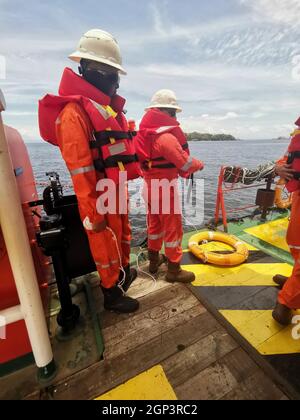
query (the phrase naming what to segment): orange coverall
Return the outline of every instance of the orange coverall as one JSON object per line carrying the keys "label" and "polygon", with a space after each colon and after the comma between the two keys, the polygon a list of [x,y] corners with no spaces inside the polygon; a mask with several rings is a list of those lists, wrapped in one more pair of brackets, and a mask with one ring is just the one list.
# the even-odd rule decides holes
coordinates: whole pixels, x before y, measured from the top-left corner
{"label": "orange coverall", "polygon": [[[182,215],[175,212],[176,208],[175,204],[179,197],[177,186],[171,189],[170,200],[170,211],[167,215],[162,211],[163,191],[161,188],[157,193],[151,188],[152,184],[152,180],[161,180],[166,179],[170,181],[177,180],[179,175],[187,177],[191,174],[200,170],[204,167],[203,163],[190,157],[186,151],[184,151],[177,138],[172,133],[167,133],[157,137],[154,141],[152,151],[153,156],[161,156],[167,161],[175,165],[177,168],[164,169],[154,168],[144,171],[143,175],[147,186],[148,197],[146,197],[148,208],[148,246],[149,250],[160,251],[164,242],[165,246],[165,253],[168,259],[174,263],[180,263],[182,256],[182,240],[183,236]],[[158,214],[153,214],[153,204],[157,201],[160,210]]]}
{"label": "orange coverall", "polygon": [[[73,171],[72,179],[75,193],[78,199],[79,209],[82,221],[88,218],[91,224],[96,223],[100,223],[106,221],[107,225],[111,230],[107,229],[99,233],[95,233],[91,230],[86,230],[88,237],[91,251],[100,276],[102,286],[108,289],[114,287],[118,281],[120,272],[120,266],[125,267],[129,265],[130,257],[131,228],[129,221],[128,214],[120,214],[118,209],[119,201],[117,197],[117,214],[110,214],[104,215],[98,214],[96,208],[97,200],[100,195],[96,190],[96,185],[100,178],[100,174],[95,171],[92,152],[89,145],[93,130],[90,120],[85,111],[77,104],[73,103],[69,103],[61,113],[58,120],[56,129],[59,146],[63,157],[70,172]],[[117,196],[119,195],[119,190],[117,186]]]}
{"label": "orange coverall", "polygon": [[293,199],[291,217],[287,234],[287,242],[290,248],[293,257],[295,261],[295,263],[292,275],[286,283],[283,289],[279,294],[278,302],[292,309],[300,309],[300,191],[296,191],[293,195]]}

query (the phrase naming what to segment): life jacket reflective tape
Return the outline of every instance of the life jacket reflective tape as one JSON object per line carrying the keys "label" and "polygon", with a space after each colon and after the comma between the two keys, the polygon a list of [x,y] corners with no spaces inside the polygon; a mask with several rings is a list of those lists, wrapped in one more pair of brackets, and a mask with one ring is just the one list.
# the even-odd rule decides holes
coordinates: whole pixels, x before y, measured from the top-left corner
{"label": "life jacket reflective tape", "polygon": [[162,135],[168,133],[174,135],[178,140],[181,146],[186,153],[190,154],[188,142],[186,137],[179,125],[179,123],[173,118],[155,109],[150,109],[145,115],[141,123],[139,132],[137,136],[134,140],[136,151],[139,159],[144,170],[154,169],[169,169],[176,168],[175,165],[167,161],[161,156],[157,156],[153,151],[153,145],[156,139]]}
{"label": "life jacket reflective tape", "polygon": [[[127,180],[135,179],[141,176],[140,168],[132,140],[133,133],[126,131],[128,127],[126,119],[121,109],[117,114],[108,103],[110,99],[82,78],[74,73],[71,69],[65,69],[59,91],[61,96],[47,95],[39,102],[39,122],[41,135],[44,140],[58,146],[58,141],[56,135],[56,124],[60,123],[59,118],[60,114],[68,103],[77,103],[85,112],[94,130],[93,136],[90,140],[90,146],[93,150],[97,149],[98,152],[94,152],[95,156],[95,169],[118,184],[120,172],[127,171]],[[99,104],[100,100],[104,105]],[[122,98],[118,97],[122,102]]]}
{"label": "life jacket reflective tape", "polygon": [[294,191],[300,190],[300,130],[298,129],[292,134],[292,138],[288,151],[288,158],[287,163],[292,165],[292,168],[295,170],[294,179],[288,182],[286,186],[287,190],[291,193],[296,192]]}

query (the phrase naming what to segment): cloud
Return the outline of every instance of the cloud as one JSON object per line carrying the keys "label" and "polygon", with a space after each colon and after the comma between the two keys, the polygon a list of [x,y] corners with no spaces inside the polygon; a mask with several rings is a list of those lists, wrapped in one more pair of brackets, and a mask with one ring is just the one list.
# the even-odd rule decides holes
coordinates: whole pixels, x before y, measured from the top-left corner
{"label": "cloud", "polygon": [[256,18],[260,20],[263,19],[268,21],[280,23],[288,25],[299,25],[300,5],[299,0],[240,0],[240,2],[250,8],[254,13]]}
{"label": "cloud", "polygon": [[159,35],[160,36],[165,36],[167,35],[166,30],[165,31],[166,26],[163,21],[162,15],[161,15],[159,6],[155,3],[151,3],[153,4],[150,4],[150,9],[152,13],[154,26],[155,33]]}
{"label": "cloud", "polygon": [[36,116],[38,99],[47,92],[56,93],[61,73],[65,65],[77,67],[67,60],[68,54],[73,51],[81,34],[89,28],[99,26],[111,31],[119,41],[128,75],[122,79],[120,93],[127,98],[128,115],[139,120],[153,93],[162,87],[175,90],[184,109],[181,120],[192,130],[231,132],[238,137],[268,137],[283,135],[290,122],[295,120],[300,108],[299,90],[300,74],[300,48],[298,44],[300,28],[294,24],[299,9],[288,7],[294,2],[259,0],[244,1],[242,5],[240,0],[204,2],[189,0],[189,9],[184,2],[167,0],[146,2],[133,0],[125,5],[124,0],[117,0],[108,6],[88,0],[86,8],[93,6],[94,13],[82,15],[82,5],[78,0],[61,2],[54,0],[50,3],[28,0],[25,5],[19,0],[6,1],[1,10],[0,23],[5,39],[1,46],[0,53],[6,59],[6,79],[0,81],[9,105],[4,120],[21,129],[26,139],[39,139]]}
{"label": "cloud", "polygon": [[18,111],[7,111],[6,114],[6,116],[13,117],[17,117],[32,116],[36,116],[37,118],[38,113],[36,112],[30,112],[24,111],[26,112]]}
{"label": "cloud", "polygon": [[206,120],[223,121],[231,119],[235,119],[239,117],[239,116],[237,113],[233,112],[227,112],[226,115],[220,116],[222,115],[214,115],[204,114],[203,113],[202,118]]}

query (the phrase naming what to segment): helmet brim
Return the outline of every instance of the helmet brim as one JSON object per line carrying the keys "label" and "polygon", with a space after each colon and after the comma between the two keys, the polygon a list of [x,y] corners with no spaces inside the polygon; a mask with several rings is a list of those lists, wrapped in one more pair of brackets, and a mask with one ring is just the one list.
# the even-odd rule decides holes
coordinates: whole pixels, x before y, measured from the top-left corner
{"label": "helmet brim", "polygon": [[127,75],[127,73],[123,67],[118,64],[111,61],[107,59],[98,57],[92,54],[88,53],[84,53],[79,51],[75,51],[74,53],[70,54],[68,58],[77,63],[81,63],[79,62],[83,59],[85,59],[98,62],[104,64],[105,64],[113,68],[118,70],[122,75]]}
{"label": "helmet brim", "polygon": [[179,113],[183,111],[179,106],[171,105],[151,105],[144,110],[148,111],[147,110],[158,108],[156,109],[174,109]]}

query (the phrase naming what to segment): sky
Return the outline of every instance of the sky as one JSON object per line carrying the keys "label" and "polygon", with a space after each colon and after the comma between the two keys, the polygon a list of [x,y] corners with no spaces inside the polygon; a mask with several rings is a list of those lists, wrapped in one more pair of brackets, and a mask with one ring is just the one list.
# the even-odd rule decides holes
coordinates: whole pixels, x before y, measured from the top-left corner
{"label": "sky", "polygon": [[258,139],[288,137],[300,112],[300,0],[116,0],[109,2],[90,0],[38,1],[0,0],[0,86],[6,96],[7,110],[3,115],[5,122],[19,130],[27,142],[40,141],[37,118],[37,102],[47,93],[57,93],[60,78],[64,67],[68,66],[77,71],[76,64],[66,58],[75,49],[82,34],[91,28],[101,28],[111,33],[118,39],[128,76],[122,76],[119,93],[127,99],[127,116],[139,121],[152,96],[158,90],[164,88],[175,90],[184,111],[179,117],[184,130],[214,133],[227,133],[242,139]]}

